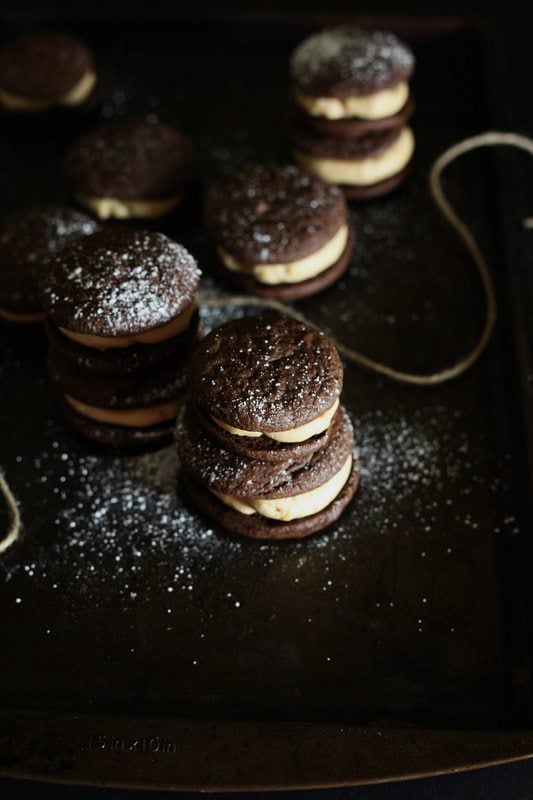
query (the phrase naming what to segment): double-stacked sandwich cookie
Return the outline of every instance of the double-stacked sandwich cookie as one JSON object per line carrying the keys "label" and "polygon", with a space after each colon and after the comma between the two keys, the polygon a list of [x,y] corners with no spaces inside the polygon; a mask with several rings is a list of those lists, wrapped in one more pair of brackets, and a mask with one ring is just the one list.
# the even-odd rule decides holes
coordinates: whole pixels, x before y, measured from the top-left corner
{"label": "double-stacked sandwich cookie", "polygon": [[125,448],[162,442],[172,430],[187,380],[188,359],[196,343],[198,315],[196,298],[200,274],[194,259],[186,249],[162,234],[109,226],[65,248],[51,262],[41,281],[41,299],[47,315],[50,345],[49,373],[67,420],[82,434],[100,443]]}
{"label": "double-stacked sandwich cookie", "polygon": [[344,25],[323,30],[303,41],[294,51],[291,62],[291,73],[295,108],[291,128],[293,155],[297,162],[328,182],[342,186],[348,198],[365,199],[382,195],[398,186],[408,174],[414,148],[414,136],[407,124],[414,108],[408,83],[414,68],[414,57],[409,47],[390,32],[364,29],[353,25]]}
{"label": "double-stacked sandwich cookie", "polygon": [[50,205],[37,205],[15,211],[0,222],[0,318],[13,323],[35,323],[43,320],[44,316],[39,297],[39,280],[42,272],[61,249],[79,238],[92,234],[98,226],[94,220],[83,213],[66,207]]}
{"label": "double-stacked sandwich cookie", "polygon": [[95,94],[97,79],[92,53],[82,42],[73,36],[50,32],[28,34],[9,41],[0,51],[0,105],[6,112],[32,114],[48,112],[52,109],[74,110],[89,106]]}
{"label": "double-stacked sandwich cookie", "polygon": [[321,291],[340,277],[349,264],[354,244],[354,234],[349,224],[346,203],[342,192],[296,166],[253,165],[229,178],[222,179],[208,189],[204,217],[205,225],[216,246],[218,266],[228,280],[247,291],[263,296],[284,300],[299,299]]}
{"label": "double-stacked sandwich cookie", "polygon": [[257,539],[301,538],[324,528],[337,519],[353,496],[359,482],[359,466],[354,454],[353,430],[346,411],[339,403],[343,379],[342,365],[335,347],[326,337],[315,329],[287,318],[253,317],[229,322],[212,331],[200,344],[191,362],[191,387],[188,403],[178,420],[176,436],[178,450],[188,492],[197,505],[229,531]]}
{"label": "double-stacked sandwich cookie", "polygon": [[67,154],[65,169],[74,195],[80,204],[101,219],[152,219],[166,215],[179,206],[194,176],[194,164],[193,149],[190,139],[169,125],[129,121],[102,125],[82,136]]}

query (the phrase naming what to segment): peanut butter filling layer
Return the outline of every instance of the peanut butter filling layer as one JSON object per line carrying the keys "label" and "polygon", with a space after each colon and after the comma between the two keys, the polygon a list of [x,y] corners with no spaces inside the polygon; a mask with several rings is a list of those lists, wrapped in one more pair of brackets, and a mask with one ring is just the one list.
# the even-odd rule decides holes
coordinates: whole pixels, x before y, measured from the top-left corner
{"label": "peanut butter filling layer", "polygon": [[170,322],[150,331],[129,336],[107,337],[80,333],[60,327],[61,332],[66,336],[76,342],[85,346],[102,350],[127,347],[136,344],[153,344],[167,340],[182,333],[189,327],[192,317],[198,306],[198,299],[196,296],[193,301],[183,312]]}
{"label": "peanut butter filling layer", "polygon": [[247,498],[238,498],[213,490],[212,493],[220,500],[240,513],[250,515],[257,513],[268,518],[286,522],[310,516],[323,510],[340,494],[350,475],[353,461],[351,454],[337,473],[325,483],[310,491],[295,496],[273,499]]}
{"label": "peanut butter filling layer", "polygon": [[296,428],[277,432],[271,432],[249,431],[237,428],[225,423],[213,416],[212,417],[215,423],[228,432],[237,436],[250,437],[258,438],[263,435],[273,440],[285,443],[292,443],[301,442],[321,433],[328,428],[339,406],[339,401],[338,397],[332,407],[322,414],[309,422]]}
{"label": "peanut butter filling layer", "polygon": [[221,248],[216,248],[223,264],[230,270],[251,275],[259,282],[268,285],[291,284],[298,283],[312,278],[328,269],[340,258],[346,247],[349,235],[348,225],[344,224],[328,242],[312,254],[296,261],[280,264],[257,264],[250,267],[240,263],[230,254]]}

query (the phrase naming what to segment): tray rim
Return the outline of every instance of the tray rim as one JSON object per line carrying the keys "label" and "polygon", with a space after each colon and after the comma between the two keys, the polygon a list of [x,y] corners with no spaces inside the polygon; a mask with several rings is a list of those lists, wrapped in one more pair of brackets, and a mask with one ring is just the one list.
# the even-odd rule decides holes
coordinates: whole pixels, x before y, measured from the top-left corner
{"label": "tray rim", "polygon": [[[533,727],[462,729],[355,725],[336,723],[282,722],[165,718],[33,711],[0,707],[0,777],[70,785],[175,791],[263,791],[347,787],[408,780],[474,770],[533,758]],[[510,119],[503,88],[504,65],[498,33],[492,23],[473,14],[416,14],[328,12],[243,11],[211,9],[207,12],[209,23],[228,22],[253,25],[318,26],[346,20],[426,34],[431,31],[448,32],[469,27],[476,29],[484,55],[486,76],[499,87],[497,93],[484,93],[491,124],[503,125]],[[122,738],[133,723],[135,732],[127,737],[138,741],[155,735],[145,726],[156,725],[167,732],[167,743],[174,743],[181,736],[187,735],[171,770],[160,770],[160,758],[147,751],[143,770],[133,772],[129,750],[85,746],[98,726],[121,731]],[[113,7],[77,13],[74,7],[44,11],[38,6],[22,9],[3,9],[2,24],[26,24],[45,19],[53,25],[120,21],[121,15]],[[175,7],[163,9],[157,6],[149,12],[133,8],[128,20],[134,24],[144,21],[156,25],[166,21],[201,22],[202,9],[189,11]],[[507,335],[520,324],[518,285],[509,278],[504,289],[510,300],[504,323]],[[105,754],[100,767],[94,766],[92,774],[87,774],[82,755],[89,753]],[[274,732],[277,748],[270,752],[267,765],[260,759]],[[519,385],[521,415],[527,420],[524,380]],[[524,355],[520,353],[513,371],[524,379]],[[210,739],[217,750],[203,753],[198,744]],[[290,775],[273,781],[270,773],[283,773],[290,765]],[[501,247],[508,259],[510,235],[506,235]],[[205,762],[200,776],[194,771],[203,758]],[[323,767],[325,777],[308,777]],[[226,767],[240,767],[239,778]],[[504,188],[502,206],[510,201]],[[111,740],[115,734],[97,734]],[[289,755],[297,760],[288,766]]]}
{"label": "tray rim", "polygon": [[[338,788],[409,780],[474,770],[533,758],[533,731],[517,729],[448,729],[364,726],[334,723],[252,722],[143,717],[0,710],[0,777],[64,784],[141,790],[223,792],[265,791]],[[160,750],[151,751],[148,742],[158,739]],[[275,747],[265,750],[265,742],[271,742],[275,735]],[[201,748],[208,738],[210,749]],[[139,763],[132,764],[133,752]]]}

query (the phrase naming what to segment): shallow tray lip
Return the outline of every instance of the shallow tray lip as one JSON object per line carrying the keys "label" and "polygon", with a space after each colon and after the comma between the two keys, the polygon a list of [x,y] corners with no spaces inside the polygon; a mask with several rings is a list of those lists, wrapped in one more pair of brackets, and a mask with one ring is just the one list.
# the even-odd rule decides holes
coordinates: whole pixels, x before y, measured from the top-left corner
{"label": "shallow tray lip", "polygon": [[533,729],[460,730],[323,723],[225,721],[152,717],[148,718],[8,710],[0,712],[0,777],[73,785],[171,791],[235,792],[339,788],[416,779],[466,771],[533,758]]}
{"label": "shallow tray lip", "polygon": [[[353,725],[349,723],[269,722],[164,718],[142,718],[80,714],[75,711],[60,713],[0,708],[0,777],[73,785],[178,791],[234,792],[348,787],[442,775],[509,763],[533,758],[533,728],[457,729]],[[285,15],[281,12],[226,12],[215,10],[208,23],[282,25],[289,27],[318,27],[340,21],[352,21],[367,25],[378,24],[417,36],[476,28],[485,57],[493,54],[496,30],[491,23],[473,15],[415,15],[295,12]],[[163,725],[169,736],[188,736],[177,767],[160,771],[160,758],[151,757],[146,770],[134,769],[127,752],[109,747],[88,747],[83,745],[100,725],[113,732],[125,724],[138,725],[134,739],[151,737],[148,728],[143,735],[143,725]],[[95,24],[120,20],[121,15],[113,9],[79,13],[65,9],[60,16],[45,14],[38,5],[19,11],[14,7],[4,10],[3,25],[47,19],[53,24]],[[164,21],[200,22],[199,12],[173,8],[154,13],[135,10],[130,17],[133,24],[150,20],[155,26]],[[297,759],[290,778],[250,778],[275,735],[276,743],[275,759],[268,759],[268,771],[280,776],[288,762],[283,755]],[[505,122],[504,98],[500,95],[486,99],[491,121]],[[248,778],[221,774],[233,748],[233,763],[245,762]],[[99,768],[87,774],[86,753],[104,754]],[[335,763],[335,774],[313,777],[313,771],[329,761]],[[194,757],[200,755],[208,766],[200,777],[194,775]],[[485,64],[490,79],[494,81],[501,65]],[[243,744],[250,750],[243,760]],[[198,741],[206,747],[198,752]],[[113,737],[114,733],[97,736]]]}

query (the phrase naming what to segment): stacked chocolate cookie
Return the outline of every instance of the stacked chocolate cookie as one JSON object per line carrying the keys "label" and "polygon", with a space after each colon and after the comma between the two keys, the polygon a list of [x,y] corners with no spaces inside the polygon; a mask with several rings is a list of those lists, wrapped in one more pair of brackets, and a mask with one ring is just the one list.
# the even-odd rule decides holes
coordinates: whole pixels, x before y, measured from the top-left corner
{"label": "stacked chocolate cookie", "polygon": [[176,438],[187,490],[197,505],[229,531],[249,537],[261,539],[301,538],[324,528],[337,519],[353,496],[359,482],[359,465],[354,455],[353,431],[347,412],[339,403],[343,380],[342,364],[334,345],[316,329],[288,318],[252,317],[229,322],[212,331],[200,344],[191,363],[191,388],[188,403],[178,419]]}
{"label": "stacked chocolate cookie", "polygon": [[196,298],[200,274],[195,261],[186,249],[162,234],[111,226],[104,227],[64,248],[51,262],[41,278],[41,300],[47,316],[50,347],[48,364],[51,381],[55,388],[66,419],[81,434],[102,444],[125,448],[162,442],[172,430],[187,380],[187,363],[197,338],[198,314]]}
{"label": "stacked chocolate cookie", "polygon": [[355,237],[349,222],[346,202],[342,192],[294,165],[251,165],[232,177],[221,179],[208,189],[204,218],[206,228],[216,246],[218,270],[230,281],[246,291],[262,296],[283,300],[294,300],[312,295],[328,287],[342,275],[350,263]]}
{"label": "stacked chocolate cookie", "polygon": [[407,124],[414,107],[408,84],[414,68],[414,56],[409,47],[390,32],[368,30],[352,25],[343,25],[324,30],[304,40],[294,51],[291,62],[291,73],[295,105],[291,126],[292,151],[296,161],[327,182],[341,186],[349,199],[363,200],[383,195],[400,185],[408,174],[414,149],[414,136]]}

